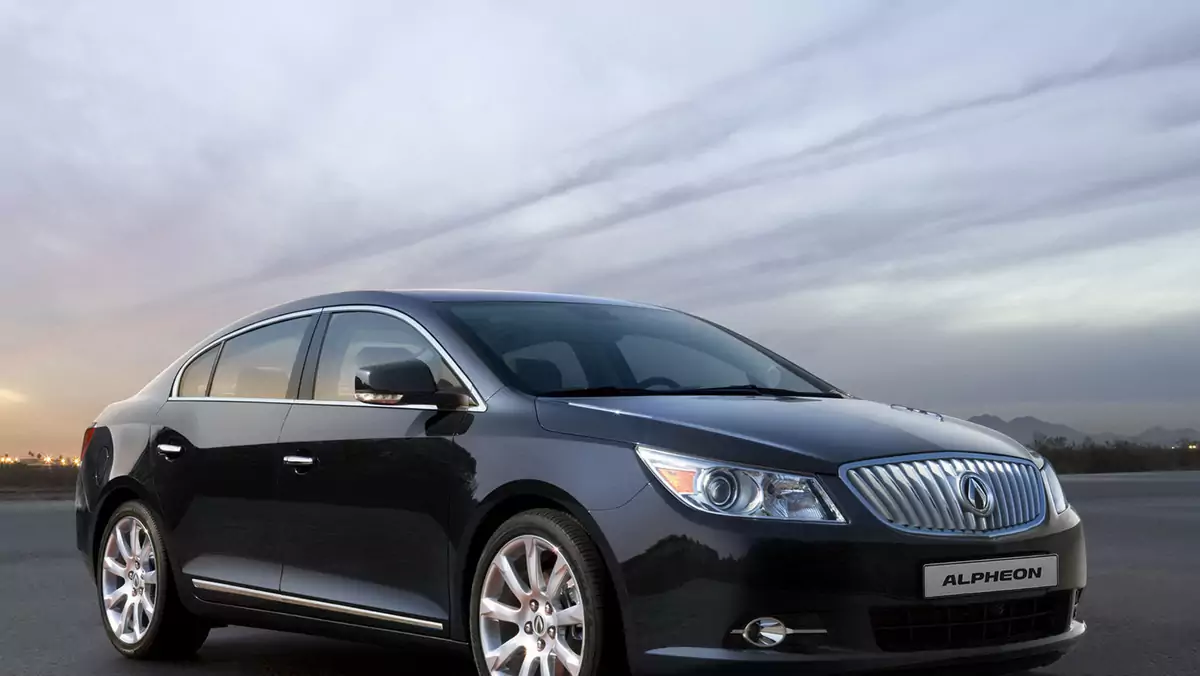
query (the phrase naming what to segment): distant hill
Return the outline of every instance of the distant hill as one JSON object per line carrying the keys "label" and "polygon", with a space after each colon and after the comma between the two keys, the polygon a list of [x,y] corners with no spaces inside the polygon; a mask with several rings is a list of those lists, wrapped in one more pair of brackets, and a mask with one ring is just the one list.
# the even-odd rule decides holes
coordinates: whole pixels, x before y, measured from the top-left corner
{"label": "distant hill", "polygon": [[1013,438],[1023,444],[1030,445],[1039,437],[1051,438],[1062,437],[1074,444],[1080,444],[1088,439],[1101,444],[1113,441],[1127,441],[1144,445],[1161,446],[1172,446],[1182,439],[1195,440],[1200,439],[1200,431],[1192,428],[1168,429],[1161,427],[1153,427],[1135,436],[1125,436],[1108,433],[1096,434],[1087,434],[1066,425],[1043,421],[1034,417],[1025,416],[1006,421],[997,416],[986,414],[969,418],[970,422],[991,428]]}

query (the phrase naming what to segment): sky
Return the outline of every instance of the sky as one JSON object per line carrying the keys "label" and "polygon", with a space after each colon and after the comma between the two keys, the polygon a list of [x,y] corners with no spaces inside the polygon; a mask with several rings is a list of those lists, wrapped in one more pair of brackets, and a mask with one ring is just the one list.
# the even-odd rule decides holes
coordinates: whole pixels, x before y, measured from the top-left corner
{"label": "sky", "polygon": [[107,403],[127,397],[207,333],[258,309],[305,295],[350,288],[503,288],[592,294],[659,303],[704,315],[747,334],[858,396],[959,414],[1034,415],[1096,433],[1200,425],[1200,3],[1188,0],[1047,3],[714,1],[437,3],[272,1],[110,2],[0,0],[0,453],[75,452],[83,430]]}

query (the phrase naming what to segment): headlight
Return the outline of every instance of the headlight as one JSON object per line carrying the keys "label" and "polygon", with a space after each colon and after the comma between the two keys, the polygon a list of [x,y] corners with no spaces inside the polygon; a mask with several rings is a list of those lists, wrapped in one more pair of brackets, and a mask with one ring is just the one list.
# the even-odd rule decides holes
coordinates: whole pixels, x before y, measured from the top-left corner
{"label": "headlight", "polygon": [[829,523],[846,523],[816,477],[790,474],[678,454],[637,445],[637,454],[659,481],[677,498],[690,507],[705,512],[743,517]]}
{"label": "headlight", "polygon": [[1040,469],[1045,487],[1056,513],[1061,513],[1067,509],[1068,505],[1061,483],[1051,463],[1042,455],[1034,451],[1030,451],[1031,456]]}

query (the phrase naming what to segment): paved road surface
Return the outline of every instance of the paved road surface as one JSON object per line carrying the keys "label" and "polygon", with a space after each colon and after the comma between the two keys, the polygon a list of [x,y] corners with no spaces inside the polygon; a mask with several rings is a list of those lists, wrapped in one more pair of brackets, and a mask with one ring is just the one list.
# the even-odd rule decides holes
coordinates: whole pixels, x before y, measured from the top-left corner
{"label": "paved road surface", "polygon": [[[215,630],[196,662],[179,665],[135,664],[118,657],[102,634],[91,585],[72,545],[73,520],[69,502],[0,502],[0,674],[7,676],[203,675],[364,676],[377,673],[381,664],[397,665],[397,673],[427,673],[452,676],[471,674],[467,660],[453,653],[388,649],[261,631],[227,629]],[[1086,520],[1090,562],[1089,587],[1081,613],[1091,627],[1083,645],[1059,664],[1037,673],[1041,676],[1178,676],[1200,674],[1200,495],[1200,473],[1068,477],[1067,493]]]}

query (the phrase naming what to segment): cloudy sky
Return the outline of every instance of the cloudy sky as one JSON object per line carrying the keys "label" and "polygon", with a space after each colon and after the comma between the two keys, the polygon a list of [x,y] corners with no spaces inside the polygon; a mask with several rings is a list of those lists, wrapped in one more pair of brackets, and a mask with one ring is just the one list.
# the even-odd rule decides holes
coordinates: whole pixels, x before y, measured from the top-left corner
{"label": "cloudy sky", "polygon": [[479,287],[581,292],[651,301],[701,313],[760,339],[855,394],[959,414],[1037,415],[1092,431],[1136,432],[1150,425],[1200,426],[1200,4],[1193,1],[1009,3],[903,2],[492,2],[109,2],[0,0],[0,452],[74,451],[83,429],[106,402],[127,396],[203,335],[243,314],[299,296],[342,288]]}

